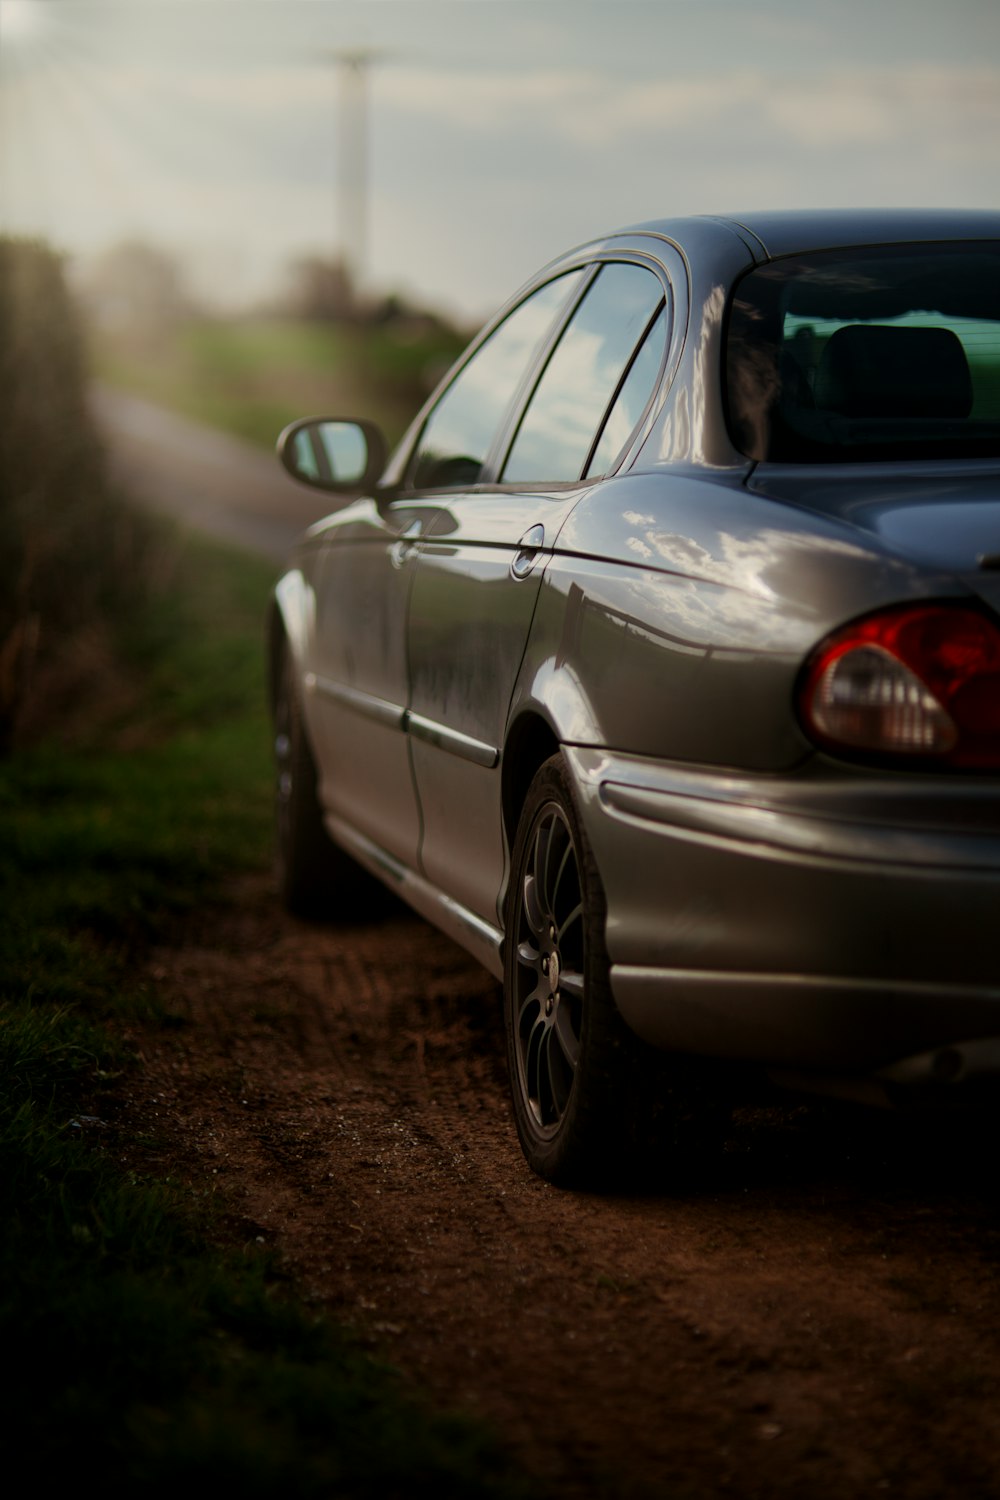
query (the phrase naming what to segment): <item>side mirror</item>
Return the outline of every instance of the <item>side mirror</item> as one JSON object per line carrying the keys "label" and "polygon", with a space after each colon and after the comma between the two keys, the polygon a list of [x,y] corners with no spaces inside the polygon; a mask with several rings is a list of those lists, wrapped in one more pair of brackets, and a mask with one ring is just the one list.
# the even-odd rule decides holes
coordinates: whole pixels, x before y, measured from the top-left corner
{"label": "side mirror", "polygon": [[364,491],[371,487],[384,471],[388,453],[385,438],[377,425],[367,421],[332,419],[304,419],[285,427],[278,440],[277,452],[282,465],[295,480],[322,490],[340,494]]}

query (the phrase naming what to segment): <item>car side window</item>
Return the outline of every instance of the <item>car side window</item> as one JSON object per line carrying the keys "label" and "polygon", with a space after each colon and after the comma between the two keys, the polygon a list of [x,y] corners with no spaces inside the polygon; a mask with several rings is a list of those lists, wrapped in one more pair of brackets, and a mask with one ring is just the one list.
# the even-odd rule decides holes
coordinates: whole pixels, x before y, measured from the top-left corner
{"label": "car side window", "polygon": [[489,337],[448,387],[427,420],[410,465],[410,482],[416,489],[476,484],[501,422],[530,363],[560,312],[580,283],[583,272],[575,270],[550,281],[520,304]]}
{"label": "car side window", "polygon": [[578,480],[586,468],[595,440],[641,340],[664,298],[662,283],[650,270],[630,263],[608,263],[601,270],[569,324],[547,364],[530,401],[502,472],[503,482],[557,482]]}
{"label": "car side window", "polygon": [[634,357],[617,396],[612,405],[586,472],[588,478],[600,477],[607,473],[635,430],[653,390],[659,371],[667,334],[667,312],[664,304],[651,325]]}

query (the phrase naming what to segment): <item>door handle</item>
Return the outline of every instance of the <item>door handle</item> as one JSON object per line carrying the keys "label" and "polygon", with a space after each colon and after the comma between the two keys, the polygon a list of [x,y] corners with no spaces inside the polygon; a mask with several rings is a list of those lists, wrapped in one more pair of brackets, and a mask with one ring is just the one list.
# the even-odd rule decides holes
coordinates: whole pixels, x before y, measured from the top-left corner
{"label": "door handle", "polygon": [[391,565],[397,569],[403,567],[413,553],[416,542],[422,531],[422,522],[418,519],[412,523],[390,547],[389,554]]}
{"label": "door handle", "polygon": [[521,537],[510,565],[510,574],[516,579],[526,578],[533,569],[544,540],[544,526],[539,523],[528,529]]}

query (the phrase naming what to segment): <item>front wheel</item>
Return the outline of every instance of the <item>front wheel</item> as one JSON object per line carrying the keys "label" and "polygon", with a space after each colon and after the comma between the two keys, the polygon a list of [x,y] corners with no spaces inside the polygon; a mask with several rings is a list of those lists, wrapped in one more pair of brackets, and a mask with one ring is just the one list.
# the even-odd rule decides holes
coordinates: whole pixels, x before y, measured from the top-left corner
{"label": "front wheel", "polygon": [[507,904],[504,987],[505,1027],[515,1122],[526,1159],[534,1171],[555,1183],[570,1184],[627,1177],[653,1144],[655,1118],[667,1101],[655,1097],[663,1061],[640,1042],[622,1021],[611,992],[604,933],[606,906],[600,879],[577,809],[563,757],[556,755],[540,769],[529,789],[516,834]]}
{"label": "front wheel", "polygon": [[298,916],[314,917],[326,914],[360,872],[343,852],[333,844],[324,826],[317,790],[317,772],[306,733],[291,654],[285,649],[278,678],[274,711],[275,795],[278,886],[285,907]]}

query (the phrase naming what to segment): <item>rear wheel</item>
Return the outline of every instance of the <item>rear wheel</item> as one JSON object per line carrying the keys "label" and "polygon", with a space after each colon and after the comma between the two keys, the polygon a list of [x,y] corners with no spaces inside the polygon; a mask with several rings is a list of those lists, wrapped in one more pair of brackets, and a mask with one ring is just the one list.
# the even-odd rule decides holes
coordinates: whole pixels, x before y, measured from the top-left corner
{"label": "rear wheel", "polygon": [[604,933],[606,908],[601,881],[577,812],[568,773],[561,756],[552,757],[540,770],[529,789],[515,839],[507,912],[504,989],[508,1059],[515,1120],[525,1158],[536,1173],[560,1185],[627,1177],[661,1137],[658,1120],[670,1102],[661,1089],[665,1060],[642,1044],[625,1025],[612,998]]}
{"label": "rear wheel", "polygon": [[286,647],[278,679],[274,711],[275,792],[278,884],[283,903],[291,912],[303,916],[318,916],[328,911],[350,873],[359,874],[356,866],[331,840],[324,827],[317,791],[317,772],[305,730],[292,659]]}

